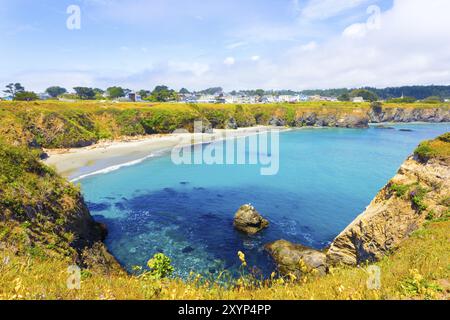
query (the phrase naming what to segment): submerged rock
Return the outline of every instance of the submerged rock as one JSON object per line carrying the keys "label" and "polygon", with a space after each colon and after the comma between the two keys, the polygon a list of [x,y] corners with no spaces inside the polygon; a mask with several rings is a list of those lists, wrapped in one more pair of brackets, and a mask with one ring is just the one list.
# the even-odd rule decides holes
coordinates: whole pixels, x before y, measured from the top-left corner
{"label": "submerged rock", "polygon": [[267,227],[269,224],[268,220],[264,219],[257,211],[253,206],[248,204],[240,207],[235,216],[234,221],[234,227],[238,230],[245,233],[250,234],[255,234]]}
{"label": "submerged rock", "polygon": [[390,126],[380,125],[376,125],[378,126],[374,126],[374,129],[378,129],[389,130],[395,130],[395,128]]}
{"label": "submerged rock", "polygon": [[277,265],[278,270],[281,274],[286,275],[292,274],[297,277],[301,277],[305,273],[315,270],[321,275],[323,275],[327,272],[326,255],[322,252],[297,244],[295,244],[285,240],[278,240],[265,246],[266,249],[272,257]]}
{"label": "submerged rock", "polygon": [[188,253],[192,253],[190,252],[194,251],[194,248],[190,246],[188,246],[182,249],[182,253],[186,254]]}

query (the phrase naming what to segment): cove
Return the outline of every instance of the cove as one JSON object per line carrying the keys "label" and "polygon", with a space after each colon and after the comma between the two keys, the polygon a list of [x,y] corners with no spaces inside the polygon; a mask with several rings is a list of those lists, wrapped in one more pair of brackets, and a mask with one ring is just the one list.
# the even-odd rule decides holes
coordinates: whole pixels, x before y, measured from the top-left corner
{"label": "cove", "polygon": [[[171,258],[175,269],[175,275],[186,278],[190,272],[216,275],[224,269],[237,273],[240,263],[236,253],[240,250],[246,254],[248,265],[257,267],[263,275],[268,275],[275,269],[271,260],[262,247],[269,242],[282,239],[319,249],[325,248],[370,202],[377,192],[396,172],[401,164],[421,141],[433,138],[450,130],[450,124],[405,124],[388,125],[394,129],[371,127],[367,129],[335,129],[325,128],[292,130],[280,133],[280,158],[278,174],[273,176],[260,176],[260,167],[249,165],[174,165],[168,153],[119,170],[80,179],[82,190],[90,210],[96,220],[107,224],[109,233],[106,243],[112,254],[129,270],[136,265],[145,266],[148,259],[158,252],[162,252]],[[243,235],[233,229],[233,218],[237,208],[249,202],[270,222],[269,228],[254,236]]]}

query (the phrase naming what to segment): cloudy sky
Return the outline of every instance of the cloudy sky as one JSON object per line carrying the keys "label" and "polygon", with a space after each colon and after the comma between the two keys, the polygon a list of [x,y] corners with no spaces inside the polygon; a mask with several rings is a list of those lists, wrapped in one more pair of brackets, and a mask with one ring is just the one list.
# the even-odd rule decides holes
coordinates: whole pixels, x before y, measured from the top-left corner
{"label": "cloudy sky", "polygon": [[[29,90],[42,91],[50,85],[104,87],[118,85],[134,89],[150,89],[160,83],[175,88],[201,89],[214,86],[223,86],[226,90],[259,88],[268,89],[299,89],[372,86],[382,87],[415,84],[450,84],[450,0],[113,0],[0,0],[0,86],[13,82],[21,82]],[[77,22],[67,10],[73,4],[80,8],[80,28],[69,29],[66,22]]]}

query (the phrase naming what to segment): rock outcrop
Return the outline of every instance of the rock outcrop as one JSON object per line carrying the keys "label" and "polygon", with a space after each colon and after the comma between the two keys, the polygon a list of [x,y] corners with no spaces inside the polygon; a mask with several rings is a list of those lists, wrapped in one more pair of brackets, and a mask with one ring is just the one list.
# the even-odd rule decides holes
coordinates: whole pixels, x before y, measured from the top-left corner
{"label": "rock outcrop", "polygon": [[298,244],[294,244],[285,240],[278,240],[265,246],[265,248],[273,258],[277,266],[278,271],[284,275],[294,274],[296,277],[300,277],[305,273],[311,272],[316,269],[320,275],[324,275],[327,271],[326,256],[324,253]]}
{"label": "rock outcrop", "polygon": [[431,108],[400,108],[402,107],[386,108],[379,107],[377,108],[373,108],[368,112],[368,116],[371,123],[394,122],[406,123],[411,122],[428,122],[433,123],[450,122],[450,110],[446,105],[441,107]]}
{"label": "rock outcrop", "polygon": [[269,222],[260,215],[253,206],[248,204],[240,207],[235,216],[234,221],[234,227],[238,230],[245,233],[252,235],[257,233],[265,228],[268,228]]}
{"label": "rock outcrop", "polygon": [[345,114],[337,113],[321,114],[314,112],[306,112],[297,117],[294,125],[299,127],[304,126],[329,127],[352,128],[367,128],[369,123],[369,118],[367,114],[361,113],[353,113]]}
{"label": "rock outcrop", "polygon": [[411,156],[403,164],[397,174],[377,195],[364,212],[351,223],[332,243],[327,253],[327,262],[332,265],[342,264],[349,265],[356,265],[366,261],[374,261],[378,260],[399,246],[402,241],[421,226],[428,217],[439,217],[449,211],[448,204],[450,192],[450,170],[448,161],[440,159],[431,159],[425,163],[419,161],[416,156]]}

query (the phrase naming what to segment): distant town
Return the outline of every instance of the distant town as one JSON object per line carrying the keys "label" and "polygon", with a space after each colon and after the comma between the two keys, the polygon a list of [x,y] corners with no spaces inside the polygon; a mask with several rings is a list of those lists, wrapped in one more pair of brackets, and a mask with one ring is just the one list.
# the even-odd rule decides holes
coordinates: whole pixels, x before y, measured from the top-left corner
{"label": "distant town", "polygon": [[117,86],[110,87],[105,90],[99,88],[81,87],[74,87],[72,92],[59,86],[53,86],[40,93],[28,91],[19,83],[11,83],[6,85],[0,100],[15,101],[56,100],[69,102],[81,100],[90,100],[120,102],[157,102],[190,103],[236,104],[293,103],[325,101],[330,102],[345,101],[357,103],[380,101],[403,103],[412,103],[418,101],[433,103],[450,102],[450,86],[412,86],[380,89],[367,87],[356,89],[336,89],[296,91],[288,90],[245,90],[226,92],[220,87],[214,87],[199,91],[190,91],[185,88],[176,91],[164,85],[157,86],[152,90],[143,90],[135,91]]}

